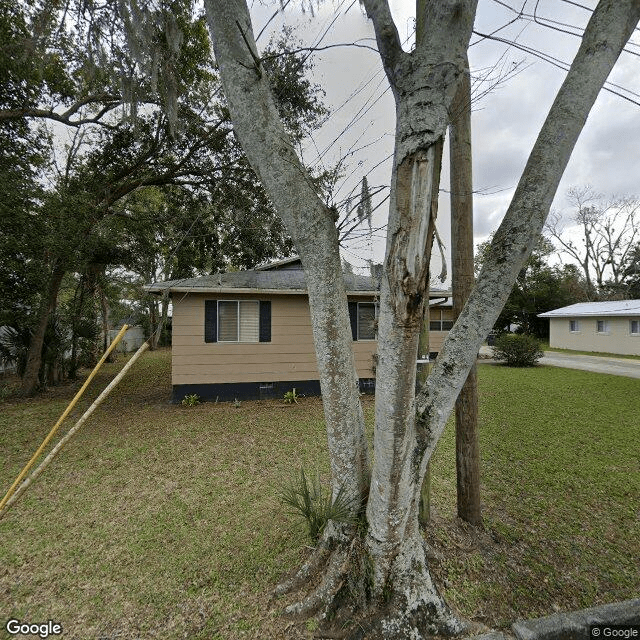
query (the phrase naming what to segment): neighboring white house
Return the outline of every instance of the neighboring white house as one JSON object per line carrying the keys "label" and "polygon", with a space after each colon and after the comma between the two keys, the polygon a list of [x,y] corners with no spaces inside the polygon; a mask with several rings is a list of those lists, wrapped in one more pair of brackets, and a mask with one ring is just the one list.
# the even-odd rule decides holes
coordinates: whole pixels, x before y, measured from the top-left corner
{"label": "neighboring white house", "polygon": [[[145,340],[144,331],[143,326],[135,325],[128,328],[120,342],[116,347],[116,351],[125,353],[129,353],[135,351],[141,347]],[[115,339],[121,328],[109,330],[109,345]]]}
{"label": "neighboring white house", "polygon": [[640,300],[614,301],[579,303],[540,314],[539,317],[550,319],[550,346],[554,347],[585,351],[604,352],[640,356]]}

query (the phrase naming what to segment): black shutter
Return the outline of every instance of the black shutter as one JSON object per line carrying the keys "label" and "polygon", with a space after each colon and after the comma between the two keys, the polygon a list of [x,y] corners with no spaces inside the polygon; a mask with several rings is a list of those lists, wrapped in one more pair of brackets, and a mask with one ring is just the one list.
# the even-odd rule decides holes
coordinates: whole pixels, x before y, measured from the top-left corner
{"label": "black shutter", "polygon": [[348,302],[350,321],[353,341],[357,341],[357,320],[358,302]]}
{"label": "black shutter", "polygon": [[205,300],[205,342],[217,342],[217,300]]}
{"label": "black shutter", "polygon": [[259,342],[271,342],[271,301],[260,301],[259,306]]}

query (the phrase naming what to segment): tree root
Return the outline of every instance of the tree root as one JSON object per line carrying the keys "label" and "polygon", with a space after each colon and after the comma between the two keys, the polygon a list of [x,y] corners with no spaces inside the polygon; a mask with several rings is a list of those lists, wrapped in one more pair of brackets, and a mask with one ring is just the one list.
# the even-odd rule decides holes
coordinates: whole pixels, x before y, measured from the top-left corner
{"label": "tree root", "polygon": [[373,583],[373,559],[363,539],[354,531],[349,539],[343,530],[336,535],[326,535],[297,573],[277,587],[276,594],[282,594],[302,586],[315,576],[321,576],[315,587],[301,600],[285,608],[284,614],[296,618],[306,618],[316,615],[322,625],[314,637],[328,639],[369,640],[402,640],[435,636],[454,636],[464,632],[467,626],[447,606],[431,579],[426,562],[424,542],[420,539],[407,540],[391,563],[390,579],[380,593],[375,591]]}
{"label": "tree root", "polygon": [[276,586],[273,593],[273,597],[277,597],[289,593],[302,587],[311,577],[317,573],[325,562],[331,551],[331,542],[323,539],[313,551],[310,556],[298,570],[297,572],[287,579]]}
{"label": "tree root", "polygon": [[338,547],[332,554],[321,583],[316,589],[303,600],[299,602],[286,607],[285,612],[288,616],[305,617],[313,615],[322,609],[330,605],[343,584],[348,569],[349,561],[349,551],[343,547]]}

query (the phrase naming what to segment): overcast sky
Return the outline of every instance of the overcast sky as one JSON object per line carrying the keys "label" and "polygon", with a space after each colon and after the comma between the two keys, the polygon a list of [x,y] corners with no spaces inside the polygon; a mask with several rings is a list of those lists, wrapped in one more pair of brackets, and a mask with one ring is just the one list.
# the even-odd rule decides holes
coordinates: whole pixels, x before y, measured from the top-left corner
{"label": "overcast sky", "polygon": [[[472,77],[478,90],[490,83],[477,81],[497,62],[501,71],[513,70],[518,72],[472,106],[474,191],[474,219],[476,242],[485,239],[500,223],[540,128],[566,72],[528,52],[474,35],[469,52]],[[313,79],[326,91],[326,103],[334,112],[305,148],[306,163],[332,165],[346,154],[345,177],[333,198],[339,204],[353,191],[357,196],[362,175],[367,175],[370,186],[389,184],[391,163],[386,159],[393,151],[394,104],[377,52],[363,48],[337,47],[311,55],[315,65]],[[605,195],[640,195],[640,106],[603,90],[595,104],[563,178],[554,203],[556,209],[571,213],[565,197],[569,187],[588,184]],[[591,14],[577,4],[593,8],[596,1],[539,0],[480,0],[474,30],[488,35],[503,26],[495,35],[548,55],[564,63],[570,63],[579,45],[579,38],[558,30],[580,32]],[[314,14],[300,12],[301,0],[291,0],[288,8],[269,24],[277,30],[283,23],[294,25],[305,46],[356,43],[375,47],[373,29],[355,0],[326,0]],[[640,103],[640,33],[636,30],[631,42],[608,80],[620,87],[611,87]],[[343,256],[358,267],[367,259],[382,260],[384,253],[384,231],[349,242]],[[390,0],[400,37],[411,46],[415,12],[413,0]],[[449,237],[449,214],[448,193],[440,196],[439,227],[446,245]],[[259,32],[275,8],[255,2],[252,9],[255,33]],[[384,225],[388,209],[385,203],[374,213],[374,226]],[[444,157],[441,190],[449,189],[448,158]],[[258,44],[264,46],[269,39],[265,32]]]}

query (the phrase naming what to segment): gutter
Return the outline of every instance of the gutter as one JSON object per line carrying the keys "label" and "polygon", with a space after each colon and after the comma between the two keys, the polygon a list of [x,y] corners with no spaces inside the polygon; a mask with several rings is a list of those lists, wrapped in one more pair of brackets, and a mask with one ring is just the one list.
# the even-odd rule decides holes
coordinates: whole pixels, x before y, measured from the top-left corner
{"label": "gutter", "polygon": [[[167,288],[153,287],[146,285],[142,289],[156,295],[161,295],[166,292],[170,293],[219,294],[248,294],[271,295],[308,295],[307,289],[260,289],[238,288],[224,288],[186,287],[173,287]],[[359,291],[346,291],[348,296],[360,296],[369,297],[374,296],[379,292],[373,291]]]}

